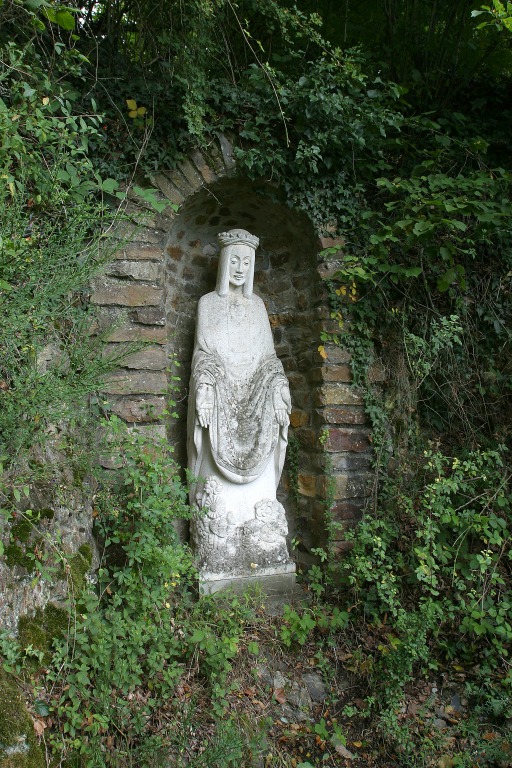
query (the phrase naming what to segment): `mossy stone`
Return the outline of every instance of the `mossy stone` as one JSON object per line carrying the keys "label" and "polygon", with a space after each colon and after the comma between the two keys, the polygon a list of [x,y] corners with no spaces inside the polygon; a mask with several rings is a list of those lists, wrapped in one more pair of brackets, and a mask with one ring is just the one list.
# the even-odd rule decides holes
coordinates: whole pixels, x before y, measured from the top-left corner
{"label": "mossy stone", "polygon": [[29,646],[46,654],[49,652],[49,643],[48,634],[43,626],[43,610],[37,609],[35,615],[32,617],[26,615],[21,617],[18,622],[18,637],[20,645],[23,649]]}
{"label": "mossy stone", "polygon": [[[39,607],[33,616],[21,616],[18,623],[18,636],[20,647],[25,648],[30,645],[34,649],[40,651],[44,654],[43,663],[48,664],[51,658],[53,639],[65,635],[68,629],[69,615],[67,611],[52,603],[48,603],[42,611]],[[34,665],[39,666],[37,661],[33,659]]]}
{"label": "mossy stone", "polygon": [[22,518],[12,525],[11,530],[11,534],[12,538],[21,542],[25,544],[28,540],[32,531],[33,527],[32,523],[26,518]]}
{"label": "mossy stone", "polygon": [[0,667],[0,768],[45,768],[46,764],[42,751],[37,743],[32,722],[25,707],[19,690],[15,682],[10,675]]}
{"label": "mossy stone", "polygon": [[68,561],[69,567],[69,575],[75,599],[82,593],[86,583],[86,576],[91,567],[92,561],[92,548],[87,544],[83,544],[77,551]]}
{"label": "mossy stone", "polygon": [[43,612],[44,616],[44,626],[47,632],[51,635],[52,639],[67,634],[69,623],[69,612],[53,603],[50,602],[46,604]]}
{"label": "mossy stone", "polygon": [[4,552],[6,564],[11,568],[17,566],[25,567],[31,574],[34,570],[34,563],[32,559],[28,557],[24,550],[16,544],[12,543],[6,547]]}

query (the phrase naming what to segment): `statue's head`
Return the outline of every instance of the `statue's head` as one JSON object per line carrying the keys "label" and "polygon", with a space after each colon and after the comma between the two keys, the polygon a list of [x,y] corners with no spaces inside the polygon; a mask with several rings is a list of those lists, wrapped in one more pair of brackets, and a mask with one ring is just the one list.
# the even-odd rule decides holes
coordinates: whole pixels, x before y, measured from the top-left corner
{"label": "statue's head", "polygon": [[239,286],[243,284],[243,295],[249,298],[252,294],[253,286],[255,251],[259,243],[259,238],[242,229],[234,229],[220,234],[216,237],[221,246],[221,250],[217,278],[216,292],[221,296],[226,296],[229,291],[229,285]]}

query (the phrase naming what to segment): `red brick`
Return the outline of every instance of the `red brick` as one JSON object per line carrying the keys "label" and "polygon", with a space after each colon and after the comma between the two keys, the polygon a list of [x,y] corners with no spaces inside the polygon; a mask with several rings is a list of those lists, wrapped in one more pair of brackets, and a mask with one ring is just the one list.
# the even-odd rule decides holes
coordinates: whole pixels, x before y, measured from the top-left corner
{"label": "red brick", "polygon": [[353,541],[336,541],[333,546],[335,556],[342,556],[347,553],[353,549],[354,545]]}
{"label": "red brick", "polygon": [[362,511],[363,501],[358,502],[356,501],[350,500],[348,501],[337,501],[331,509],[330,513],[335,521],[357,520],[362,517]]}
{"label": "red brick", "polygon": [[347,451],[362,452],[368,450],[371,446],[369,439],[369,432],[365,431],[355,430],[331,426],[326,444],[326,449],[330,452]]}

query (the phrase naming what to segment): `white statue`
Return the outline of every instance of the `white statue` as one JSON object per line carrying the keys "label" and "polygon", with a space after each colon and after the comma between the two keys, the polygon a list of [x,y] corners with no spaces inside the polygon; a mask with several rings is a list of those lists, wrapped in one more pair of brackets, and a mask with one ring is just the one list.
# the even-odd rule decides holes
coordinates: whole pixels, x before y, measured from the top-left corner
{"label": "white statue", "polygon": [[[286,545],[287,524],[283,507],[275,497],[284,462],[291,405],[288,383],[281,363],[276,356],[269,321],[263,301],[253,293],[254,259],[259,239],[242,229],[235,229],[218,235],[221,250],[216,290],[203,296],[199,301],[189,400],[188,437],[189,472],[192,477],[190,503],[197,511],[192,533],[204,582],[224,580],[228,583],[255,574],[293,573],[295,567],[289,560]],[[210,585],[206,591],[213,591],[220,586]]]}

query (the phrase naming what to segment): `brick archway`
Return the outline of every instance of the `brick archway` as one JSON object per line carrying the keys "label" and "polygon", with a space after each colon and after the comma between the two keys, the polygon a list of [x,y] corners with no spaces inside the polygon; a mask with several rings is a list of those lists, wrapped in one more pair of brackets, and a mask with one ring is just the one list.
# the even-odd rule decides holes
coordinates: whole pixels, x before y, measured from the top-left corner
{"label": "brick archway", "polygon": [[[321,330],[332,330],[323,281],[332,273],[333,265],[317,262],[320,248],[341,244],[316,232],[307,218],[276,200],[279,191],[267,183],[251,183],[237,176],[231,143],[222,135],[206,154],[195,149],[175,170],[156,173],[151,183],[160,191],[160,199],[179,207],[176,213],[169,206],[162,214],[146,216],[143,227],[124,223],[120,230],[122,244],[102,277],[95,280],[90,301],[96,306],[98,330],[110,329],[107,349],[120,351],[130,341],[145,341],[149,345],[123,360],[123,367],[112,374],[104,390],[113,412],[138,429],[170,437],[179,463],[185,464],[185,411],[196,307],[199,296],[214,288],[217,259],[216,233],[235,226],[245,227],[260,237],[254,286],[265,301],[273,329],[276,348],[290,380],[293,401],[292,430],[298,450],[297,461],[284,475],[280,493],[287,509],[291,511],[291,532],[303,540],[306,549],[322,543],[326,508],[341,525],[337,535],[340,550],[344,549],[343,528],[359,519],[367,481],[370,458],[370,443],[362,398],[352,387],[348,354],[339,344],[324,345],[326,358],[318,352]],[[170,381],[169,362],[173,355],[179,361],[181,382],[176,400],[180,419],[168,425],[162,415],[166,407]],[[128,212],[139,218],[144,202],[133,197]]]}

